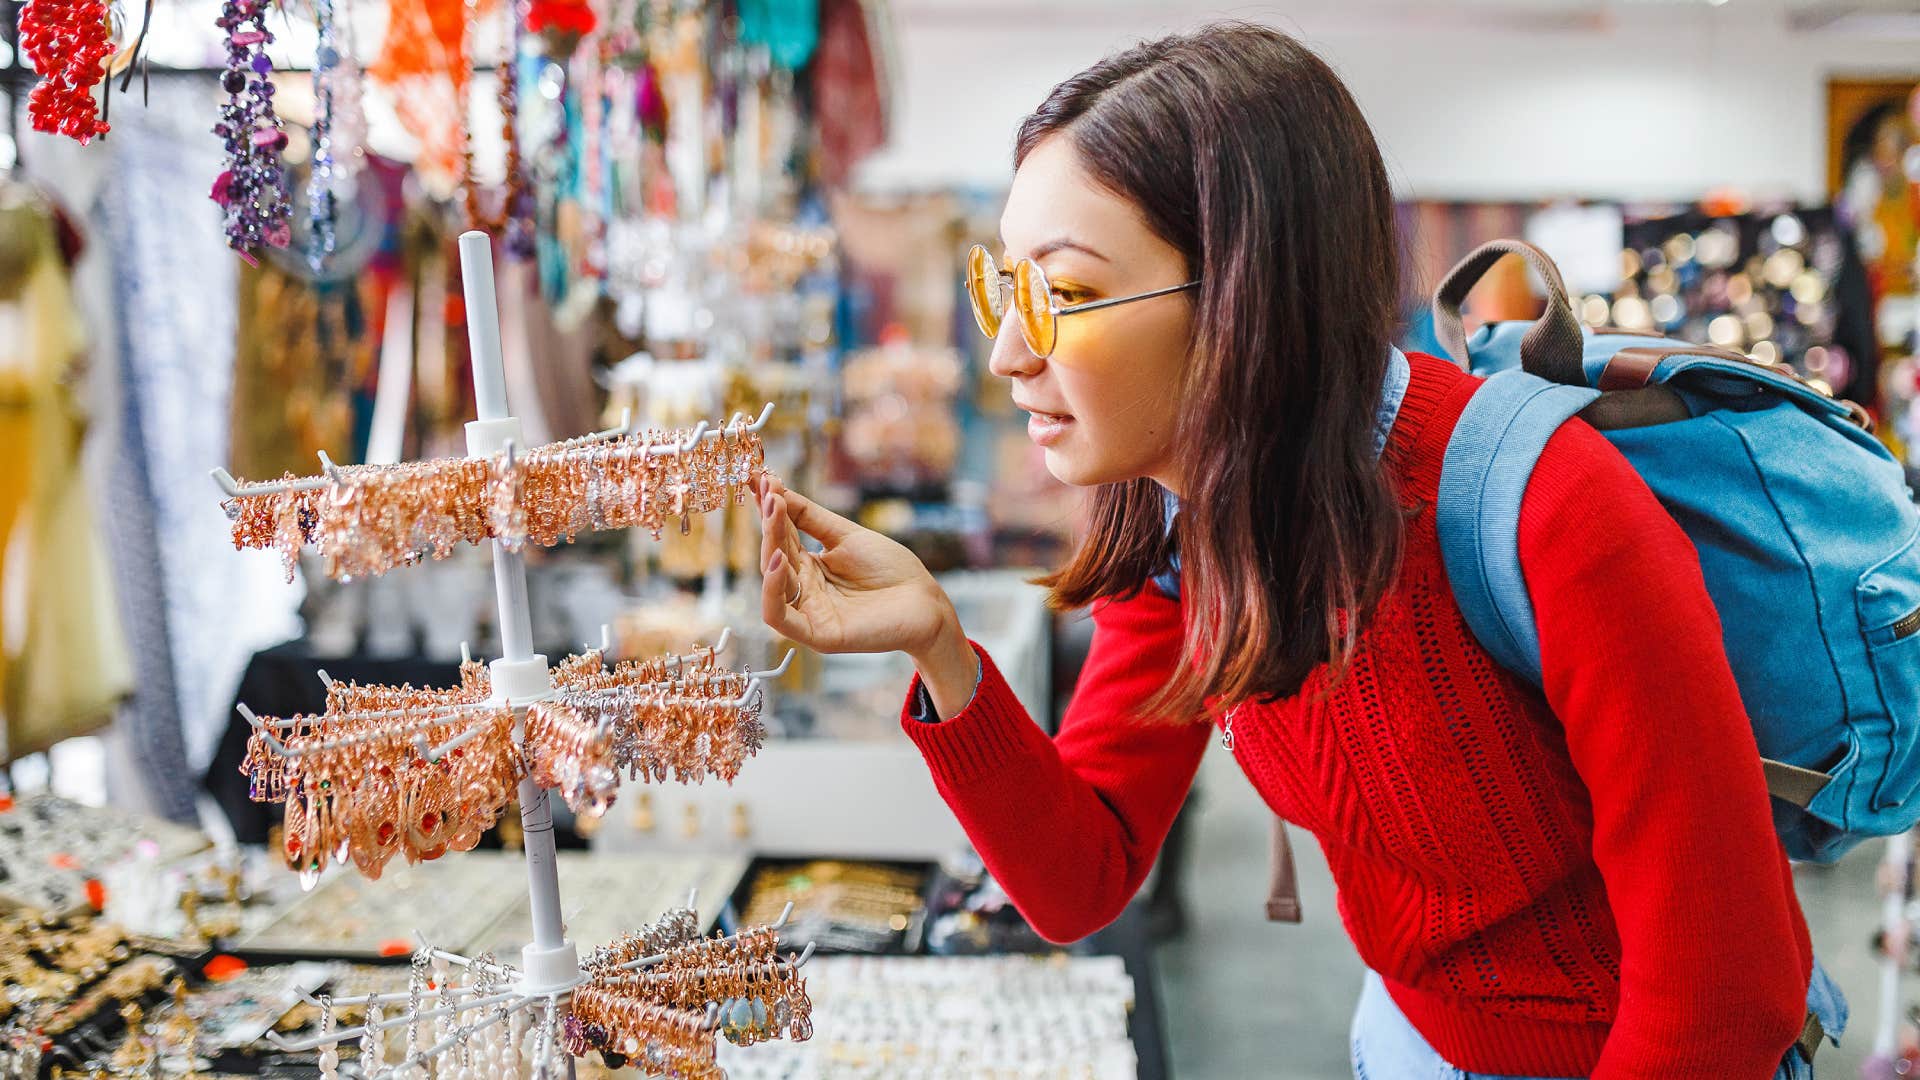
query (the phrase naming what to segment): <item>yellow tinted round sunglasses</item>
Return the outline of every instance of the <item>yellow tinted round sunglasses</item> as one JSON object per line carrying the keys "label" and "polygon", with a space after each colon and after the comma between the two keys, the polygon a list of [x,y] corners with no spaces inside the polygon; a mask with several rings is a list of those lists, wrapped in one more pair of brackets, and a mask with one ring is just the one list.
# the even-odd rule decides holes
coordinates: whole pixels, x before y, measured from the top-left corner
{"label": "yellow tinted round sunglasses", "polygon": [[1020,259],[1010,271],[1001,269],[983,244],[972,245],[966,259],[967,289],[974,317],[981,331],[990,339],[997,337],[1010,302],[1017,315],[1025,342],[1034,355],[1043,358],[1051,355],[1057,342],[1057,320],[1063,316],[1121,305],[1196,288],[1201,283],[1198,279],[1174,286],[1128,296],[1067,305],[1056,304],[1045,271],[1031,259]]}

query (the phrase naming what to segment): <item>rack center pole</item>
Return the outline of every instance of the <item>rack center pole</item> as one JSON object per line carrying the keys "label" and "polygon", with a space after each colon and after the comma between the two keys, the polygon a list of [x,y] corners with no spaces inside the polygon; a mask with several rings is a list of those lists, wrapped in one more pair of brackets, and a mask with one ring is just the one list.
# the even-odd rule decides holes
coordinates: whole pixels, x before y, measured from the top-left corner
{"label": "rack center pole", "polygon": [[[510,444],[524,451],[519,422],[508,411],[490,236],[479,230],[460,235],[459,248],[478,420],[467,426],[469,457],[491,456]],[[526,776],[518,787],[529,881],[533,942],[522,954],[528,989],[559,986],[578,976],[577,952],[565,938],[561,912],[552,815],[547,791]],[[545,656],[533,653],[524,556],[495,539],[492,555],[503,657],[491,665],[494,696],[514,705],[516,740],[524,735],[525,705],[550,694]]]}

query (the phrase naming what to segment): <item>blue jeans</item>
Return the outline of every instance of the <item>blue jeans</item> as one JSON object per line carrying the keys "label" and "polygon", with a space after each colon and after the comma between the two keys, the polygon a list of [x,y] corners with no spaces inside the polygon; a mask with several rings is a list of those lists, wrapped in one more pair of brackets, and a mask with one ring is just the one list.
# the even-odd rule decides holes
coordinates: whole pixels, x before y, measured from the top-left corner
{"label": "blue jeans", "polygon": [[[1538,1078],[1492,1076],[1458,1069],[1442,1059],[1410,1024],[1388,994],[1378,974],[1368,970],[1351,1030],[1351,1061],[1356,1080],[1542,1080]],[[1847,1023],[1849,1009],[1843,994],[1816,959],[1808,992],[1808,1004],[1836,1044]],[[1795,1049],[1789,1049],[1773,1080],[1813,1080],[1813,1066]]]}

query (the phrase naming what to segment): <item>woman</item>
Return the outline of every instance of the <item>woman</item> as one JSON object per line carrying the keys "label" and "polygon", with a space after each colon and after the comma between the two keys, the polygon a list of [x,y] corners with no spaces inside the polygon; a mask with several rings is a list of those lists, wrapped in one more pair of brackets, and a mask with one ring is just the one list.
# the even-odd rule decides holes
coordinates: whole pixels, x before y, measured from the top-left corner
{"label": "woman", "polygon": [[764,618],[777,631],[823,652],[905,650],[919,669],[902,722],[988,866],[1037,931],[1056,942],[1078,938],[1113,920],[1141,883],[1190,784],[1213,727],[1273,811],[1317,835],[1338,884],[1342,919],[1370,970],[1351,1034],[1356,1076],[1751,1077],[1811,1075],[1799,1040],[1811,998],[1837,1033],[1845,1010],[1813,959],[1746,720],[1692,547],[1623,458],[1591,428],[1571,423],[1550,442],[1522,505],[1520,554],[1539,622],[1545,696],[1495,666],[1464,626],[1442,570],[1431,514],[1443,448],[1475,380],[1443,361],[1390,348],[1398,285],[1393,209],[1383,162],[1356,104],[1327,65],[1286,36],[1252,26],[1226,26],[1134,47],[1059,85],[1021,128],[1001,231],[1003,261],[975,251],[968,281],[992,359],[1060,480],[1093,488],[1090,532],[1068,565],[1045,579],[1057,607],[1091,605],[1097,631],[1074,699],[1054,740],[1031,724],[988,656],[969,642],[941,588],[906,549],[768,481],[762,486]]}

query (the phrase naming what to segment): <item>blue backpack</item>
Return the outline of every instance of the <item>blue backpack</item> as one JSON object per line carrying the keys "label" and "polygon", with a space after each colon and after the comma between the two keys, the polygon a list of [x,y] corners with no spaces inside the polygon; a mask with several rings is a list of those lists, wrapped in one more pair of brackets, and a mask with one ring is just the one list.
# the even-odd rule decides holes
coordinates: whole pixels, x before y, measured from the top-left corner
{"label": "blue backpack", "polygon": [[[1543,253],[1517,241],[1496,241],[1471,254],[1450,272],[1433,301],[1436,335],[1455,360],[1488,379],[1471,397],[1446,450],[1436,509],[1437,531],[1451,587],[1476,638],[1502,666],[1540,684],[1539,642],[1518,556],[1518,512],[1528,479],[1550,434],[1576,414],[1600,430],[1627,458],[1694,543],[1762,757],[1777,829],[1791,858],[1830,863],[1864,838],[1907,832],[1920,816],[1920,518],[1900,463],[1874,437],[1865,411],[1777,367],[1722,349],[1609,330],[1587,331],[1575,320],[1557,269]],[[1489,324],[1467,340],[1458,307],[1485,269],[1508,252],[1524,255],[1548,285],[1548,311],[1539,321]]]}

